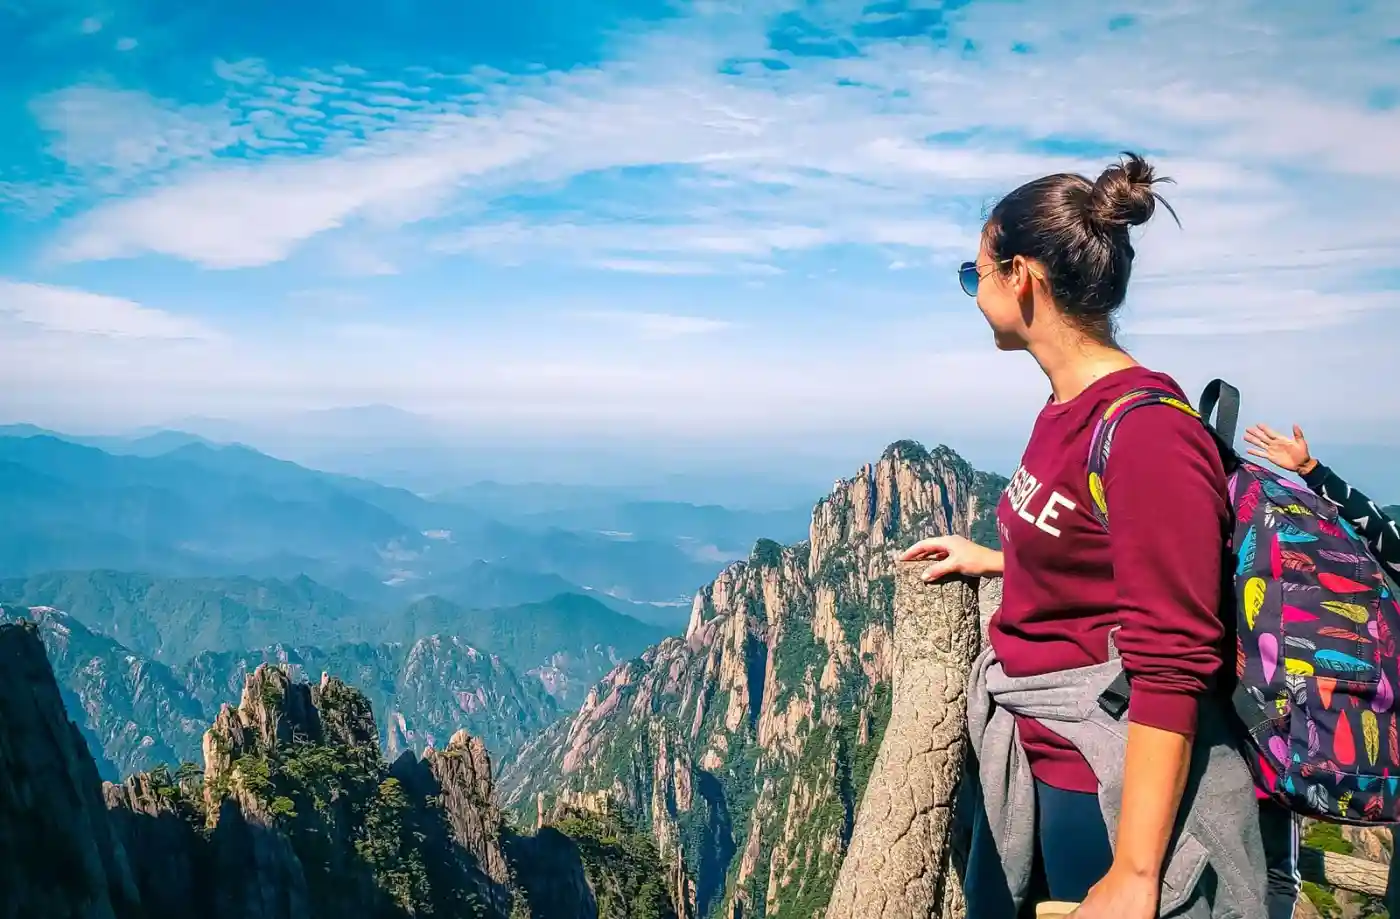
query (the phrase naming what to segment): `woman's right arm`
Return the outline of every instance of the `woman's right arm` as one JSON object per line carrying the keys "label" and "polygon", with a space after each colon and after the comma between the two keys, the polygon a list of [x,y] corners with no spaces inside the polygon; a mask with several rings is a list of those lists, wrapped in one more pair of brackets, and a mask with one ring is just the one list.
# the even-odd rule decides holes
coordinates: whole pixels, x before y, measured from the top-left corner
{"label": "woman's right arm", "polygon": [[1003,552],[979,545],[961,536],[952,535],[924,539],[907,549],[900,557],[900,561],[914,561],[934,559],[934,563],[921,575],[924,581],[931,582],[952,574],[959,574],[971,577],[1002,576],[1004,569]]}

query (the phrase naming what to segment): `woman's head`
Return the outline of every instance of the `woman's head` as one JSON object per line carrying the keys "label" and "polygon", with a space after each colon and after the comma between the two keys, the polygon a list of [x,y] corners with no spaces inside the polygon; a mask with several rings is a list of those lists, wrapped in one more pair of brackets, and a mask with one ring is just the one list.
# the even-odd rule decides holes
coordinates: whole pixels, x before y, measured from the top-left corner
{"label": "woman's head", "polygon": [[1172,209],[1152,188],[1159,181],[1147,161],[1129,152],[1122,161],[1108,167],[1095,182],[1076,174],[1055,174],[1030,182],[1010,193],[995,206],[985,225],[974,274],[964,274],[964,287],[971,286],[1001,348],[1017,351],[1044,337],[1074,331],[1105,344],[1113,339],[1113,315],[1124,301],[1134,255],[1128,229],[1151,219],[1158,201]]}

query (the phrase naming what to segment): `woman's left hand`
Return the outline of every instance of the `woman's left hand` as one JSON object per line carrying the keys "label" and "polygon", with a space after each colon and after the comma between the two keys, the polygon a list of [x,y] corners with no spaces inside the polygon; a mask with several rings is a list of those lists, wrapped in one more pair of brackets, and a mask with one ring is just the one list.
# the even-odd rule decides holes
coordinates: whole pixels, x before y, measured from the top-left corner
{"label": "woman's left hand", "polygon": [[1070,915],[1069,919],[1156,919],[1158,914],[1159,892],[1159,882],[1151,877],[1124,871],[1114,866],[1099,882],[1093,886],[1080,906]]}

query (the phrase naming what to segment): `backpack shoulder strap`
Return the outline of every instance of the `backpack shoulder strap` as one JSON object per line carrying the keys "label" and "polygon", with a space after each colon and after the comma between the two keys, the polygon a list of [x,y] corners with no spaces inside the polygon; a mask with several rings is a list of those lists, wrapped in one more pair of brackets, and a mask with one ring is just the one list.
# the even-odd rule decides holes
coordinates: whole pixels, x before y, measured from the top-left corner
{"label": "backpack shoulder strap", "polygon": [[[1231,448],[1236,437],[1240,403],[1240,391],[1220,378],[1211,381],[1205,388],[1200,399],[1200,414],[1206,422],[1208,426],[1226,446]],[[1216,420],[1210,421],[1214,414]]]}
{"label": "backpack shoulder strap", "polygon": [[1088,460],[1088,478],[1094,516],[1104,528],[1108,530],[1108,513],[1104,483],[1112,440],[1118,426],[1126,414],[1135,409],[1150,405],[1167,405],[1198,419],[1202,416],[1186,402],[1172,392],[1161,389],[1144,388],[1128,392],[1109,405],[1097,423],[1092,436]]}

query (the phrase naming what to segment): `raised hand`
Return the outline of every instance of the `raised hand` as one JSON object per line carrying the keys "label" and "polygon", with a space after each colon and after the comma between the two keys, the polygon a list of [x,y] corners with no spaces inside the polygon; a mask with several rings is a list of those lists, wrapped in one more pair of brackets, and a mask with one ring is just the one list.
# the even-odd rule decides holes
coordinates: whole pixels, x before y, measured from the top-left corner
{"label": "raised hand", "polygon": [[1317,464],[1310,454],[1302,429],[1294,424],[1292,437],[1285,436],[1262,424],[1255,424],[1244,433],[1244,440],[1252,447],[1247,451],[1249,455],[1265,459],[1277,466],[1291,472],[1307,473]]}

